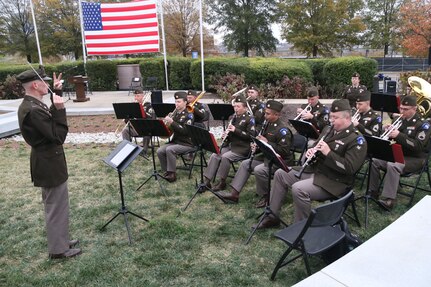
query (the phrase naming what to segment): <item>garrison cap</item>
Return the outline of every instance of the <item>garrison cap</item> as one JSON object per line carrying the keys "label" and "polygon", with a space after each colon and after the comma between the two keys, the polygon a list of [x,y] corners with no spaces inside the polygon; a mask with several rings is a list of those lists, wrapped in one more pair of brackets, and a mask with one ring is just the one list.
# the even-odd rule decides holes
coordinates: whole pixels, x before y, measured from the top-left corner
{"label": "garrison cap", "polygon": [[273,110],[277,112],[281,112],[281,111],[283,108],[283,104],[277,101],[273,100],[268,100],[266,104],[266,108]]}
{"label": "garrison cap", "polygon": [[249,85],[247,90],[253,90],[258,92],[258,90],[256,86],[254,85]]}
{"label": "garrison cap", "polygon": [[365,91],[359,92],[356,96],[356,102],[359,102],[370,101],[371,94],[370,91],[366,90]]}
{"label": "garrison cap", "polygon": [[[44,70],[45,69],[37,69],[36,72],[32,70],[27,70],[19,74],[16,78],[18,80],[22,83],[25,83],[30,82],[36,80],[40,80],[41,77],[44,81],[48,81],[52,80],[51,78],[47,76]],[[40,79],[39,77],[40,75]]]}
{"label": "garrison cap", "polygon": [[416,106],[417,104],[417,97],[412,95],[408,95],[408,96],[403,97],[401,101],[401,104],[407,106]]}
{"label": "garrison cap", "polygon": [[242,95],[238,95],[234,100],[235,103],[242,103],[246,104],[247,102],[246,98],[244,98],[246,97]]}
{"label": "garrison cap", "polygon": [[196,97],[197,96],[197,92],[194,90],[188,90],[187,95],[191,95]]}
{"label": "garrison cap", "polygon": [[354,72],[352,75],[352,77],[356,77],[360,78],[360,74],[358,72]]}
{"label": "garrison cap", "polygon": [[134,90],[134,94],[143,94],[143,89],[142,88],[138,88]]}
{"label": "garrison cap", "polygon": [[186,92],[178,91],[180,92],[175,92],[174,96],[175,100],[178,99],[188,100],[187,99],[187,94]]}
{"label": "garrison cap", "polygon": [[317,87],[313,87],[315,86],[308,88],[307,93],[307,97],[311,97],[310,98],[312,97],[319,96],[318,90]]}
{"label": "garrison cap", "polygon": [[331,112],[349,111],[351,110],[351,108],[347,99],[337,99],[339,100],[334,100],[331,107]]}

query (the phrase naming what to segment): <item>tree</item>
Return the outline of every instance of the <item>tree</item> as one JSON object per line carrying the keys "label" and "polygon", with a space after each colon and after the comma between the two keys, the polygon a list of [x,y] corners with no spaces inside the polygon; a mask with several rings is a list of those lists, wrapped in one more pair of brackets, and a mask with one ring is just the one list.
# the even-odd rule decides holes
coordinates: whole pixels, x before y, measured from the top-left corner
{"label": "tree", "polygon": [[[167,52],[172,53],[179,53],[184,57],[190,54],[192,50],[200,51],[200,33],[199,12],[197,6],[197,0],[169,0],[167,1],[163,1],[164,23]],[[207,48],[212,48],[214,44],[212,37],[208,35],[208,30],[204,28],[203,30],[204,38],[204,46]]]}
{"label": "tree", "polygon": [[431,46],[431,0],[408,0],[400,7],[400,23],[399,28],[403,38],[401,44],[405,51],[409,55],[423,57],[427,55],[428,51]]}
{"label": "tree", "polygon": [[295,49],[309,56],[317,57],[317,55],[332,56],[335,49],[350,48],[361,43],[361,39],[358,34],[365,29],[362,19],[354,15],[362,8],[362,0],[287,0],[280,3],[280,12],[282,23],[282,37],[292,44]]}
{"label": "tree", "polygon": [[1,20],[0,22],[2,33],[0,38],[2,49],[5,53],[15,54],[16,53],[26,56],[28,62],[32,63],[32,56],[36,54],[37,48],[35,44],[34,31],[34,27],[32,23],[30,8],[27,0],[16,0],[10,1],[4,0],[0,0],[0,16]]}
{"label": "tree", "polygon": [[226,32],[223,38],[224,43],[228,50],[232,50],[238,53],[242,52],[243,56],[248,57],[250,50],[255,50],[257,55],[264,56],[265,52],[275,52],[278,41],[273,35],[271,28],[271,24],[276,20],[276,0],[219,0],[208,3],[211,9],[209,17],[210,23],[214,24],[216,30],[223,30]]}
{"label": "tree", "polygon": [[367,3],[367,8],[364,19],[367,26],[367,30],[364,36],[368,45],[372,48],[379,49],[384,49],[384,55],[388,55],[389,48],[391,45],[394,51],[398,44],[398,40],[397,21],[398,19],[400,6],[403,0],[369,0]]}

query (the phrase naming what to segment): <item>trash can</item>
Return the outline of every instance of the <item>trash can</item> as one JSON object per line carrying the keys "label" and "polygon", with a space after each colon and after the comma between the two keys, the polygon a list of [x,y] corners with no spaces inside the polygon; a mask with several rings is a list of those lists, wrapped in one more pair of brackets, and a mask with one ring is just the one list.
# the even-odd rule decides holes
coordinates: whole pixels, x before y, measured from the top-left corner
{"label": "trash can", "polygon": [[130,85],[133,78],[136,77],[142,78],[139,67],[139,64],[127,64],[123,65],[117,65],[117,69],[118,87],[119,90],[129,90]]}

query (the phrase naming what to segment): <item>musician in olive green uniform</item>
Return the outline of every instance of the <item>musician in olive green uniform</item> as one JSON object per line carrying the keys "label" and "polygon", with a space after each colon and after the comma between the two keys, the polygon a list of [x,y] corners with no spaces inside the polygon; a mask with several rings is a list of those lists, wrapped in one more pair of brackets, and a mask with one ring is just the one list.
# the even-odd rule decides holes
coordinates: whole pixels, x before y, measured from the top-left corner
{"label": "musician in olive green uniform", "polygon": [[370,103],[370,91],[364,91],[358,94],[356,100],[356,110],[355,114],[359,116],[352,118],[352,122],[355,127],[364,135],[377,136],[379,135],[380,125],[382,120],[380,115],[371,108]]}
{"label": "musician in olive green uniform", "polygon": [[414,172],[421,168],[427,158],[425,152],[430,136],[430,123],[422,118],[417,112],[417,104],[415,96],[405,96],[401,101],[399,109],[401,114],[402,120],[401,126],[388,134],[389,139],[394,140],[396,143],[401,145],[404,156],[405,163],[389,162],[377,159],[373,159],[370,175],[370,193],[374,198],[378,199],[378,190],[380,182],[380,170],[386,170],[383,187],[382,198],[379,202],[388,209],[392,209],[396,202],[396,196],[399,184],[400,175],[404,173]]}
{"label": "musician in olive green uniform", "polygon": [[[273,147],[276,152],[285,160],[287,164],[291,163],[292,157],[290,149],[292,141],[292,133],[280,119],[280,113],[284,105],[274,100],[270,100],[266,102],[265,119],[263,128],[257,138],[262,141],[266,142]],[[251,158],[243,161],[240,166],[231,184],[230,184],[232,188],[230,193],[222,192],[218,192],[219,196],[225,199],[225,202],[232,203],[237,203],[239,199],[239,195],[253,170],[256,178],[256,191],[263,199],[268,192],[268,180],[269,180],[267,163],[262,153],[256,150],[256,144],[253,144],[254,151]],[[262,200],[258,200],[259,208],[262,204]]]}
{"label": "musician in olive green uniform", "polygon": [[[320,133],[329,123],[329,109],[324,105],[320,103],[318,89],[315,87],[310,87],[307,92],[307,96],[308,104],[304,104],[299,108],[297,110],[297,114],[300,115],[299,119],[310,122]],[[304,111],[308,105],[312,109],[308,111]]]}
{"label": "musician in olive green uniform", "polygon": [[359,73],[356,72],[352,74],[351,81],[351,85],[348,85],[345,89],[343,94],[343,98],[348,100],[350,105],[351,106],[354,111],[356,106],[355,104],[358,94],[362,93],[362,92],[367,90],[366,86],[360,84],[360,77]]}
{"label": "musician in olive green uniform", "polygon": [[[298,171],[299,167],[295,167],[288,173],[280,169],[275,172],[273,187],[271,191],[270,207],[276,216],[279,216],[281,207],[286,193],[289,187],[291,188],[295,216],[294,221],[297,222],[308,217],[311,210],[311,201],[315,200],[320,201],[342,196],[346,193],[347,189],[353,184],[356,173],[363,163],[366,157],[367,146],[364,138],[354,126],[351,122],[351,109],[347,100],[334,100],[331,107],[330,120],[333,127],[328,127],[324,130],[313,148],[306,151],[306,158],[315,158],[315,161],[311,161],[299,179]],[[267,228],[277,226],[280,224],[279,218],[271,215],[263,220],[259,228]]]}
{"label": "musician in olive green uniform", "polygon": [[[204,104],[197,101],[196,102],[197,96],[197,92],[193,90],[188,90],[187,95],[188,108],[193,109],[194,121],[194,125],[202,128],[206,129],[205,123],[208,122],[209,118],[209,113]],[[193,107],[191,107],[191,105],[194,101]]]}
{"label": "musician in olive green uniform", "polygon": [[255,136],[255,125],[254,118],[247,114],[247,102],[245,96],[239,95],[234,100],[234,109],[235,113],[231,119],[229,125],[223,135],[223,139],[220,154],[212,154],[208,163],[208,166],[204,173],[204,178],[206,186],[210,188],[211,186],[210,182],[212,181],[215,175],[220,180],[213,188],[214,191],[223,190],[226,186],[226,181],[232,161],[240,160],[246,157],[250,154],[250,150],[251,136]]}
{"label": "musician in olive green uniform", "polygon": [[79,240],[69,240],[69,202],[67,181],[68,177],[67,165],[63,147],[68,131],[67,121],[63,98],[57,94],[61,95],[61,73],[58,78],[54,72],[54,93],[51,98],[52,104],[50,108],[43,102],[43,97],[48,94],[49,88],[47,81],[51,80],[45,73],[43,69],[36,70],[28,70],[18,75],[17,79],[21,82],[26,94],[18,110],[18,122],[23,138],[31,146],[30,165],[31,178],[35,186],[42,188],[42,200],[44,205],[46,229],[48,244],[49,258],[53,259],[73,257],[81,253],[80,248],[72,248]]}
{"label": "musician in olive green uniform", "polygon": [[250,116],[254,116],[256,128],[256,131],[260,131],[262,127],[265,117],[264,118],[265,112],[265,104],[259,100],[259,92],[256,86],[252,85],[250,85],[247,90],[247,100],[253,114]]}
{"label": "musician in olive green uniform", "polygon": [[158,149],[157,153],[161,166],[161,170],[165,172],[162,176],[168,181],[172,182],[176,181],[176,159],[178,154],[195,151],[190,137],[185,126],[186,124],[193,125],[194,121],[193,113],[189,113],[186,108],[187,102],[187,96],[185,92],[176,92],[174,95],[176,108],[172,115],[169,115],[164,118],[164,121],[169,128],[173,131],[173,136],[171,141]]}

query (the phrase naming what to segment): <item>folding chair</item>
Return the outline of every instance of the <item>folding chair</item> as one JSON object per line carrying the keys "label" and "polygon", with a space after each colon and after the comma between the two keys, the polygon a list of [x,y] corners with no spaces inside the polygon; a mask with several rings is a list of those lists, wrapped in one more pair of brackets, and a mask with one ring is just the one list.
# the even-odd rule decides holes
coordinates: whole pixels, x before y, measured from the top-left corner
{"label": "folding chair", "polygon": [[131,82],[129,86],[129,90],[128,95],[129,97],[130,93],[133,93],[136,88],[138,88],[142,87],[142,78],[140,77],[133,77],[131,80]]}
{"label": "folding chair", "polygon": [[158,85],[158,77],[152,76],[148,77],[147,77],[143,86],[143,89],[146,91],[151,91],[156,89]]}
{"label": "folding chair", "polygon": [[[324,251],[328,250],[344,239],[345,233],[341,230],[340,225],[342,216],[353,196],[352,190],[343,197],[339,199],[320,206],[312,210],[308,218],[293,224],[281,230],[274,234],[275,237],[285,242],[289,247],[283,254],[279,260],[271,276],[271,280],[274,280],[277,273],[280,268],[301,257],[303,258],[307,270],[307,274],[311,276],[311,272],[308,259],[309,256],[322,254]],[[299,251],[299,254],[287,260],[287,256],[294,250]]]}
{"label": "folding chair", "polygon": [[[293,135],[293,142],[291,147],[291,151],[293,155],[294,165],[301,165],[301,160],[303,155],[307,148],[307,143],[308,141],[306,137],[301,135],[298,133],[297,133]],[[296,154],[299,154],[298,159],[296,159]]]}
{"label": "folding chair", "polygon": [[[183,163],[183,166],[177,168],[180,169],[187,170],[189,173],[188,178],[191,179],[191,174],[194,167],[200,167],[200,163],[195,163],[196,157],[198,155],[197,150],[197,148],[194,148],[194,150],[183,153],[178,154],[178,155],[181,159]],[[203,158],[203,167],[207,167],[207,162],[204,156]],[[191,162],[187,162],[189,161],[185,158],[189,156],[192,155],[192,157]]]}

